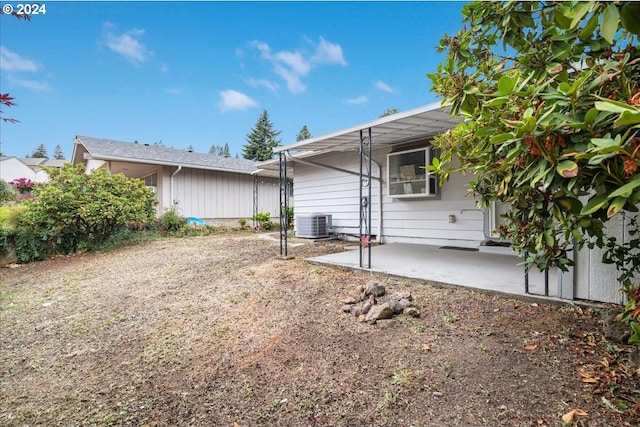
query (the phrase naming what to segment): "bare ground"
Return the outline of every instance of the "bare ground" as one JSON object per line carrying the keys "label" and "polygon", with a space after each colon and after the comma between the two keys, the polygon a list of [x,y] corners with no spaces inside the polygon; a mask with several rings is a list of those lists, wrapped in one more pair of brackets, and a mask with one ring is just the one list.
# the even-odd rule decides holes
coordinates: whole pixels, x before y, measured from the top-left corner
{"label": "bare ground", "polygon": [[[0,426],[130,425],[135,426],[321,426],[557,426],[573,414],[571,425],[607,426],[636,425],[640,422],[640,375],[628,362],[631,347],[612,344],[602,337],[603,308],[538,303],[426,282],[379,276],[306,263],[303,257],[342,250],[342,242],[309,243],[291,250],[294,260],[278,260],[278,243],[251,235],[225,235],[156,241],[111,252],[64,257],[0,271]],[[391,292],[409,289],[422,316],[417,319],[403,316],[372,326],[341,312],[342,300],[371,279],[380,281]]]}

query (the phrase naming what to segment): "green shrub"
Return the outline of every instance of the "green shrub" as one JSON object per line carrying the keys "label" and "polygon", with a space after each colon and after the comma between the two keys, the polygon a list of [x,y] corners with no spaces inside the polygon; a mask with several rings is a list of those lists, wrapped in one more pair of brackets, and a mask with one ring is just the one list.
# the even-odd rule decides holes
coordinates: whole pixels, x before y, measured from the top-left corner
{"label": "green shrub", "polygon": [[18,226],[27,208],[27,205],[13,203],[0,206],[0,229],[4,229],[10,232],[14,232]]}
{"label": "green shrub", "polygon": [[51,251],[47,251],[47,243],[50,237],[46,231],[34,229],[21,228],[15,236],[15,250],[19,263],[25,263],[37,260],[41,260],[45,259],[49,256]]}
{"label": "green shrub", "polygon": [[262,213],[258,213],[251,218],[259,223],[259,227],[261,230],[268,231],[273,229],[274,228],[274,224],[273,223],[270,219],[270,212],[264,212]]}
{"label": "green shrub", "polygon": [[15,200],[18,193],[16,189],[4,180],[0,178],[0,204]]}
{"label": "green shrub", "polygon": [[142,223],[150,223],[155,217],[155,205],[157,201],[152,190],[144,185],[144,181],[128,178],[121,174],[109,174],[105,169],[97,169],[85,175],[83,165],[74,166],[68,163],[59,169],[49,169],[50,180],[47,184],[37,183],[32,191],[36,199],[26,201],[27,209],[24,216],[25,226],[35,230],[45,230],[50,236],[61,237],[65,247],[73,247],[82,242],[90,242],[97,245],[104,243],[116,230],[133,222]]}
{"label": "green shrub", "polygon": [[177,213],[176,209],[169,209],[164,212],[161,216],[158,221],[161,229],[166,232],[176,232],[178,231],[187,225],[187,221],[184,217]]}

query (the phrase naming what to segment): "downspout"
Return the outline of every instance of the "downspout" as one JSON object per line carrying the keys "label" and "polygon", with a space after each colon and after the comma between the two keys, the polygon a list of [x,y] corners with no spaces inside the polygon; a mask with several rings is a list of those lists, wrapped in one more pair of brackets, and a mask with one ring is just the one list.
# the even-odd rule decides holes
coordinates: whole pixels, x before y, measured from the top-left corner
{"label": "downspout", "polygon": [[178,174],[181,170],[183,165],[179,165],[177,169],[170,175],[170,198],[171,208],[172,210],[175,204],[174,197],[174,176]]}

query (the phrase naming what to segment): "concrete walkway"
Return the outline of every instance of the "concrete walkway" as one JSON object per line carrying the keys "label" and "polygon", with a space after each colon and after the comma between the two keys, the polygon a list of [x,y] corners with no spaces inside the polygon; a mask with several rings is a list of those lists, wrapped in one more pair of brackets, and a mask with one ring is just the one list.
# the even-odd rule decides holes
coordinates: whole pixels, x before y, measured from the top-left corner
{"label": "concrete walkway", "polygon": [[[525,295],[525,278],[524,267],[520,265],[521,259],[514,255],[499,254],[425,245],[393,243],[373,247],[371,254],[371,270],[366,270],[398,276],[438,282],[448,284],[494,291],[521,296]],[[359,270],[359,249],[311,258],[307,260],[319,264],[331,264]],[[536,271],[529,274],[529,295],[545,296],[544,275]],[[549,297],[559,296],[557,273],[549,271]]]}

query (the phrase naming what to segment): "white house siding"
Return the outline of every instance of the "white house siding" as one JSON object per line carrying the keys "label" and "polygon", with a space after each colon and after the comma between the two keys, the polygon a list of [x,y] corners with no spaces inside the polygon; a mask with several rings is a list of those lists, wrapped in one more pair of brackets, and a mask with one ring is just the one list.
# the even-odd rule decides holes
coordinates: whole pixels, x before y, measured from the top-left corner
{"label": "white house siding", "polygon": [[44,171],[39,171],[42,173],[36,173],[36,171],[23,163],[16,158],[12,157],[2,158],[0,162],[0,178],[8,182],[12,181],[19,178],[24,178],[29,179],[35,182],[46,182],[48,179],[48,174]]}
{"label": "white house siding", "polygon": [[[333,169],[294,163],[294,216],[316,213],[332,214],[332,229],[334,233],[351,235],[359,234],[359,176]],[[359,158],[357,154],[351,153],[340,153],[312,159],[315,162],[359,173]],[[377,180],[372,180],[372,234],[378,235],[378,225],[379,184]],[[374,164],[372,175],[377,177],[379,173]],[[297,223],[293,229],[297,229]]]}
{"label": "white house siding", "polygon": [[[201,218],[212,224],[224,224],[233,225],[240,218],[250,218],[253,214],[253,199],[254,179],[253,175],[184,168],[174,176],[173,198],[180,214],[186,217],[193,216]],[[258,212],[270,212],[274,217],[278,216],[279,208],[279,187],[277,179],[262,177],[258,177]],[[163,204],[169,208],[171,204],[166,201],[171,199],[170,176],[173,171],[166,168],[163,175]]]}
{"label": "white house siding", "polygon": [[[575,281],[575,297],[581,299],[606,302],[619,303],[624,303],[624,295],[621,287],[617,281],[618,274],[614,264],[602,264],[602,256],[605,251],[597,248],[589,250],[586,246],[576,254]],[[622,242],[627,242],[630,237],[623,226],[623,218],[620,214],[610,220],[606,228],[608,234]]]}
{"label": "white house siding", "polygon": [[[452,245],[466,247],[477,247],[483,239],[483,214],[475,209],[474,199],[465,196],[467,184],[469,177],[455,176],[441,189],[440,199],[400,199],[387,196],[386,180],[387,156],[388,150],[380,150],[373,153],[374,160],[382,165],[382,190],[383,198],[382,231],[383,241],[388,242],[420,243],[438,245]],[[299,163],[295,163],[294,169],[295,179],[294,189],[295,215],[314,213],[332,214],[332,231],[341,234],[358,234],[359,226],[359,177],[345,172]],[[312,161],[355,172],[359,171],[359,155],[355,153],[334,153],[329,155],[314,157]],[[371,234],[379,236],[379,180],[372,180],[372,202]],[[380,172],[374,162],[372,169],[372,176],[379,176]],[[456,219],[455,223],[449,223],[449,215],[455,215]]]}
{"label": "white house siding", "polygon": [[34,171],[15,158],[5,158],[0,161],[0,178],[8,182],[12,181],[15,179],[23,177],[28,179],[35,180],[35,175]]}

